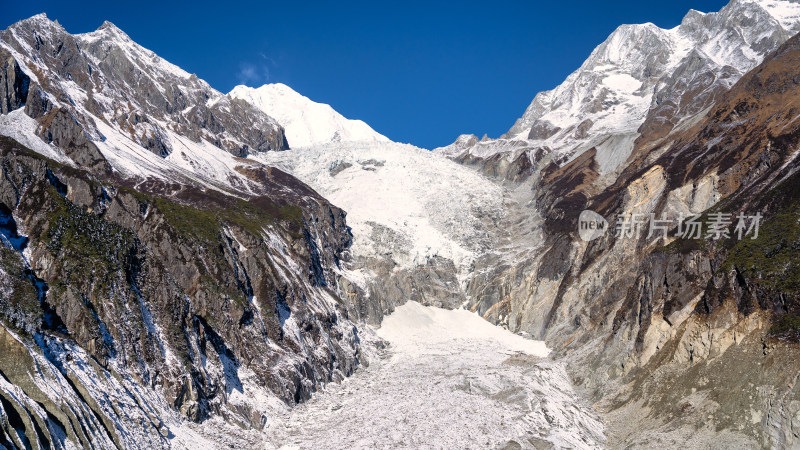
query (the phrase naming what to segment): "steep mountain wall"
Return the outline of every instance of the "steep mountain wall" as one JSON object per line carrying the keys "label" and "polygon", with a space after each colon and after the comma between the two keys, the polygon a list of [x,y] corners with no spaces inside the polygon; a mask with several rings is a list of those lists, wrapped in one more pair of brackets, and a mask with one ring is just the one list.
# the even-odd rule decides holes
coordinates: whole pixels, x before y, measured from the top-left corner
{"label": "steep mountain wall", "polygon": [[[75,380],[67,390],[85,404],[100,403],[111,375],[157,391],[161,408],[170,405],[195,422],[220,415],[230,422],[259,427],[270,412],[266,404],[248,396],[250,390],[291,403],[302,401],[321,385],[348,375],[359,365],[358,335],[337,292],[336,268],[351,240],[343,213],[285,174],[274,173],[273,195],[244,199],[210,194],[188,187],[168,198],[128,188],[123,180],[99,179],[87,173],[48,161],[10,140],[2,140],[2,183],[3,235],[10,246],[3,249],[3,275],[14,291],[1,310],[9,346],[57,369],[54,378],[90,378],[94,388]],[[118,441],[123,434],[145,432],[110,406],[94,415],[114,425],[92,431],[73,430],[73,434],[94,441],[96,432]],[[14,390],[3,393],[5,411],[10,407],[34,420],[37,409],[20,402]],[[5,377],[26,377],[13,359],[3,359],[13,366],[0,368]],[[28,398],[42,394],[12,380]],[[73,346],[84,361],[72,361]],[[59,439],[43,431],[39,439]]]}
{"label": "steep mountain wall", "polygon": [[293,176],[244,157],[251,153],[287,148],[283,130],[273,119],[247,103],[227,97],[133,42],[109,22],[93,33],[73,36],[41,14],[0,32],[2,114],[0,118],[0,292],[0,367],[0,444],[10,448],[137,447],[191,446],[205,438],[186,425],[186,420],[242,429],[260,429],[281,409],[306,399],[324,384],[349,376],[365,360],[347,294],[360,291],[341,279],[341,265],[347,263],[352,237],[343,212]]}
{"label": "steep mountain wall", "polygon": [[[613,445],[662,445],[797,446],[796,340],[797,264],[797,107],[795,97],[799,38],[795,36],[720,96],[700,122],[675,129],[665,137],[639,138],[621,174],[609,185],[600,175],[596,148],[563,165],[547,163],[531,166],[526,181],[533,188],[530,195],[543,220],[537,225],[543,236],[539,253],[507,270],[497,267],[490,258],[485,263],[489,274],[470,283],[471,308],[510,328],[543,338],[572,364],[574,377],[613,419],[612,438]],[[727,238],[715,239],[705,234],[699,239],[675,238],[677,220],[698,213],[706,223],[716,214],[728,214]],[[630,238],[614,236],[618,217],[635,214],[669,220],[669,236],[641,234]],[[578,216],[585,208],[599,213],[610,223],[610,230],[600,238],[587,242],[578,237]],[[736,238],[738,215],[761,215],[760,234]],[[537,231],[516,229],[519,236],[529,236]]]}
{"label": "steep mountain wall", "polygon": [[584,63],[555,89],[539,93],[510,130],[499,139],[478,141],[465,136],[449,146],[436,150],[451,157],[486,166],[487,174],[494,174],[502,179],[515,179],[546,153],[561,166],[594,147],[597,151],[598,172],[610,183],[624,166],[637,140],[652,141],[666,136],[676,127],[688,125],[700,119],[722,94],[742,76],[761,62],[764,57],[800,30],[800,4],[787,0],[770,1],[734,0],[717,12],[705,13],[691,10],[676,28],[662,29],[652,24],[622,25],[591,53]]}

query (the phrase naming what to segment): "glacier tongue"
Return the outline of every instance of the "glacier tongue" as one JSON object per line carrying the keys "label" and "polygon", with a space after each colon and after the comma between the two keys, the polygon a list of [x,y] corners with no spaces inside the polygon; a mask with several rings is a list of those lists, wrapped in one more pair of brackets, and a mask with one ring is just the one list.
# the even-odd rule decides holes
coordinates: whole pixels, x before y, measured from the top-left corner
{"label": "glacier tongue", "polygon": [[363,121],[347,119],[336,111],[329,105],[315,102],[300,94],[282,83],[265,84],[257,89],[241,85],[237,86],[228,94],[230,97],[244,100],[276,119],[286,130],[287,139],[292,148],[336,142],[366,141],[389,142],[388,138],[376,132]]}
{"label": "glacier tongue", "polygon": [[600,448],[605,438],[603,426],[587,404],[578,398],[561,363],[544,358],[548,351],[542,342],[529,340],[487,322],[475,314],[462,310],[445,310],[409,302],[387,317],[377,333],[391,345],[371,365],[339,384],[330,384],[323,395],[316,395],[309,402],[297,406],[268,430],[286,448],[502,448],[521,448],[513,444],[538,448]]}

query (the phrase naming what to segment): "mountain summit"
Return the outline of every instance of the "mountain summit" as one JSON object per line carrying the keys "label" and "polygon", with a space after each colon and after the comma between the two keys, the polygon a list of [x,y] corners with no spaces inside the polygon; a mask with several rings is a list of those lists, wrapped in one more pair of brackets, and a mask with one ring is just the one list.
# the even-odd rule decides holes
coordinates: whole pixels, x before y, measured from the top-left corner
{"label": "mountain summit", "polygon": [[663,137],[680,124],[703,115],[721,94],[762,61],[764,57],[800,30],[800,3],[787,0],[733,0],[718,12],[706,13],[690,10],[679,25],[668,30],[650,23],[620,26],[588,56],[582,65],[554,89],[538,93],[524,113],[501,139],[465,145],[466,137],[440,150],[451,156],[466,155],[485,158],[500,154],[516,158],[521,151],[509,151],[509,141],[520,141],[510,147],[517,150],[524,146],[551,153],[560,165],[596,146],[600,174],[613,172],[621,166],[631,153],[638,138],[654,140]]}
{"label": "mountain summit", "polygon": [[388,138],[376,132],[363,121],[347,119],[327,104],[317,103],[298,93],[285,84],[274,83],[255,88],[242,85],[236,86],[228,95],[233,98],[242,99],[276,119],[285,130],[290,147],[305,147],[333,142],[370,141],[377,142],[389,142]]}
{"label": "mountain summit", "polygon": [[[508,135],[498,140],[465,135],[436,152],[396,143],[281,84],[236,88],[227,95],[142,47],[108,21],[95,32],[73,35],[41,14],[0,32],[0,448],[365,448],[428,447],[557,448],[800,448],[800,175],[800,33],[800,2],[734,0],[718,13],[689,12],[678,27],[666,30],[651,24],[620,26],[559,88],[539,94]],[[587,240],[583,224],[601,224]]]}

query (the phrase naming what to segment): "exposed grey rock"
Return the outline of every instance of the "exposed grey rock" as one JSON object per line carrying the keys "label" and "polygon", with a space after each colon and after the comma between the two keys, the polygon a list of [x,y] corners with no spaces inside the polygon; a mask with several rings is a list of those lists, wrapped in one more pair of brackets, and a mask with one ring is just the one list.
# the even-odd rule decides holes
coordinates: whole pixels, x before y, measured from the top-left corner
{"label": "exposed grey rock", "polygon": [[63,149],[65,155],[72,159],[78,166],[86,168],[96,173],[107,173],[111,172],[111,167],[94,143],[88,138],[84,129],[66,108],[56,108],[41,118],[41,126],[39,133],[43,139]]}
{"label": "exposed grey rock", "polygon": [[331,176],[335,176],[352,166],[352,164],[347,162],[339,162],[334,165],[333,165],[329,168],[329,172]]}
{"label": "exposed grey rock", "polygon": [[[220,193],[204,193],[187,185],[173,198],[158,197],[164,187],[151,183],[149,193],[134,192],[108,172],[101,181],[90,173],[53,164],[3,137],[1,162],[6,174],[0,181],[0,207],[13,222],[4,221],[4,230],[25,229],[30,258],[22,259],[19,249],[2,249],[0,285],[15,289],[13,302],[0,302],[4,326],[17,326],[23,343],[31,348],[41,348],[62,377],[88,376],[64,361],[70,354],[59,346],[76,345],[98,364],[94,370],[101,375],[120,368],[153,392],[150,400],[165,407],[169,404],[190,420],[199,421],[218,414],[243,427],[263,427],[259,403],[229,404],[225,392],[247,386],[270,392],[289,403],[303,401],[324,384],[351,374],[359,363],[358,340],[344,304],[332,304],[330,292],[338,290],[334,270],[352,239],[343,214],[298,181],[276,170],[263,187],[272,194],[243,201]],[[121,442],[127,448],[152,426],[155,435],[164,436],[165,428],[128,420],[120,411],[90,405],[101,402],[84,382],[73,379],[72,406],[97,408],[96,417],[121,426],[125,435],[118,435],[114,425],[47,438],[53,440]],[[80,127],[65,109],[55,109],[47,119],[72,122],[53,126],[50,138],[74,158],[85,157],[89,148]],[[34,382],[17,381],[26,396],[40,398]],[[257,380],[240,380],[242,369],[258,375]],[[26,428],[29,438],[44,436]],[[58,415],[58,407],[45,405],[48,410]],[[116,390],[113,385],[103,385],[107,393]],[[302,267],[301,272],[289,272],[290,267]],[[37,299],[36,288],[45,294]],[[168,441],[151,442],[158,447]]]}
{"label": "exposed grey rock", "polygon": [[52,109],[52,104],[46,94],[37,83],[32,83],[28,92],[25,107],[25,114],[35,119],[37,119],[43,116]]}
{"label": "exposed grey rock", "polygon": [[[0,33],[0,42],[30,59],[27,63],[41,71],[37,86],[17,95],[19,106],[30,96],[26,113],[33,118],[41,118],[52,106],[71,107],[73,116],[81,123],[89,123],[93,120],[88,113],[99,119],[115,123],[136,142],[161,156],[168,154],[171,149],[155,121],[167,122],[169,128],[198,142],[203,139],[242,158],[251,152],[288,149],[282,127],[266,114],[244,102],[231,99],[216,91],[195,76],[186,73],[133,42],[126,34],[107,21],[94,33],[71,35],[59,25],[40,15],[20,22]],[[76,97],[69,83],[74,83],[87,93],[87,98]],[[4,84],[15,83],[18,78],[1,78]],[[90,140],[102,139],[98,133],[90,133]]]}
{"label": "exposed grey rock", "polygon": [[17,62],[7,50],[0,48],[0,113],[5,114],[24,105],[28,96],[28,92],[30,87],[30,78],[22,71]]}

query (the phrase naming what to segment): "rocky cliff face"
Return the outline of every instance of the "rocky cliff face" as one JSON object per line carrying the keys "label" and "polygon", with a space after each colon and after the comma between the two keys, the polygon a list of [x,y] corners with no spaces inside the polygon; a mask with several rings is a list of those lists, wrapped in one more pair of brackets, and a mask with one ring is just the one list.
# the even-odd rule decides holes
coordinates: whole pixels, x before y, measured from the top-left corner
{"label": "rocky cliff face", "polygon": [[[618,176],[603,176],[602,147],[594,147],[565,163],[548,154],[529,165],[522,180],[508,176],[520,168],[506,164],[500,177],[528,190],[532,208],[542,219],[511,230],[517,239],[540,235],[538,251],[510,267],[500,267],[491,256],[478,263],[487,273],[471,280],[468,289],[471,307],[493,321],[547,340],[572,366],[574,376],[610,419],[610,446],[704,445],[791,447],[797,445],[797,263],[797,107],[795,99],[799,38],[794,37],[774,51],[729,89],[718,89],[708,108],[693,120],[668,115],[673,126],[661,133],[648,133],[662,125],[664,116],[649,113]],[[719,213],[731,219],[721,239],[706,236],[707,227],[699,239],[675,238],[677,221],[694,213],[706,222]],[[643,232],[628,238],[614,236],[618,217],[636,214],[670,221],[668,238]],[[578,237],[578,215],[584,208],[599,212],[612,228],[600,238],[586,243]],[[738,215],[763,215],[758,238],[735,236]],[[487,172],[503,166],[490,157],[461,154],[457,159]],[[493,146],[523,145],[496,141]]]}
{"label": "rocky cliff face", "polygon": [[270,117],[246,103],[223,96],[203,82],[141,48],[109,22],[93,33],[73,35],[41,15],[0,31],[2,114],[0,118],[0,241],[0,369],[0,445],[10,448],[133,447],[191,446],[202,439],[185,421],[260,430],[282,405],[303,401],[322,385],[349,375],[365,361],[340,276],[340,265],[348,260],[352,236],[343,212],[294,177],[243,156],[288,147],[281,127]]}
{"label": "rocky cliff face", "polygon": [[116,140],[103,130],[104,126],[113,128],[124,138],[162,157],[168,156],[176,148],[172,136],[176,134],[187,138],[196,143],[206,141],[237,156],[245,156],[250,152],[284,149],[288,147],[282,128],[270,117],[246,103],[234,100],[212,89],[207,83],[171,64],[135,43],[123,32],[108,21],[92,33],[72,35],[42,14],[12,25],[0,35],[6,67],[7,79],[4,113],[13,110],[14,105],[26,104],[26,115],[40,120],[53,109],[63,109],[92,141]]}
{"label": "rocky cliff face", "polygon": [[[246,427],[260,427],[270,412],[253,394],[272,395],[292,404],[303,400],[321,385],[348,375],[358,366],[358,334],[337,294],[337,277],[333,271],[351,241],[343,213],[285,174],[275,171],[266,186],[274,193],[245,200],[225,195],[211,195],[189,187],[166,199],[153,191],[134,191],[123,180],[98,179],[85,172],[48,162],[10,140],[2,141],[4,177],[0,186],[4,223],[3,276],[13,295],[4,301],[3,318],[7,347],[40,359],[71,394],[85,404],[100,403],[112,376],[159,394],[148,399],[162,409],[172,407],[195,422],[218,415]],[[27,437],[47,441],[62,439],[54,429],[67,428],[67,437],[120,441],[130,434],[130,445],[149,428],[129,421],[109,403],[94,413],[107,426],[90,432],[48,419],[49,415],[78,406],[62,402],[58,408],[36,409],[22,400],[43,395],[25,386],[47,381],[29,373],[30,368],[14,367],[20,361],[4,358],[3,375],[24,381],[11,383],[21,388],[3,391],[4,409],[14,408],[25,423],[41,421],[39,431],[25,427]],[[118,392],[135,405],[136,396]],[[14,424],[5,433],[14,437]],[[72,352],[79,352],[82,359],[73,359]]]}

